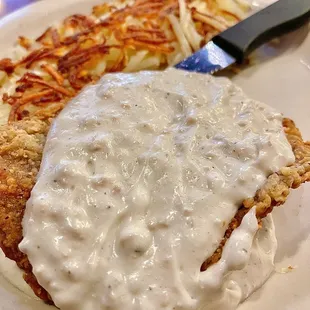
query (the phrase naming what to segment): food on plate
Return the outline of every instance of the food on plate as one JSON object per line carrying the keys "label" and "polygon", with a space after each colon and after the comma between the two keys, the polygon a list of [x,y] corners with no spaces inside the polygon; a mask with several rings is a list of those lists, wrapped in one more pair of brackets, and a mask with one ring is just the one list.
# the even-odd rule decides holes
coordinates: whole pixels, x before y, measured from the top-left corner
{"label": "food on plate", "polygon": [[141,0],[131,1],[121,1],[105,2],[101,5],[94,7],[91,15],[87,16],[77,14],[66,18],[63,22],[50,27],[39,37],[34,40],[20,36],[19,45],[15,50],[15,57],[1,59],[0,64],[0,82],[2,87],[0,93],[3,97],[3,101],[11,106],[9,122],[35,115],[42,118],[60,111],[68,100],[74,96],[86,85],[96,81],[105,73],[121,71],[129,72],[150,69],[161,69],[177,63],[199,48],[216,34],[233,25],[245,17],[249,8],[240,1],[230,0],[193,0],[189,1],[181,0]]}
{"label": "food on plate", "polygon": [[[112,5],[105,3],[94,8],[91,16],[75,15],[50,28],[35,41],[21,36],[15,57],[0,60],[1,96],[9,113],[8,124],[0,127],[0,245],[7,257],[15,261],[25,273],[24,278],[39,297],[64,309],[91,309],[91,304],[121,309],[133,302],[142,304],[144,309],[165,307],[166,304],[185,309],[207,304],[206,309],[226,307],[228,298],[232,309],[264,282],[271,272],[276,243],[271,219],[268,215],[273,208],[285,202],[290,190],[309,180],[310,145],[304,142],[294,123],[286,118],[283,122],[286,140],[281,128],[281,116],[269,108],[246,98],[242,92],[228,81],[204,76],[209,86],[194,94],[189,91],[184,81],[190,77],[198,91],[202,79],[194,74],[182,73],[171,70],[164,73],[143,73],[127,77],[123,86],[123,75],[109,76],[84,91],[57,119],[49,136],[39,180],[28,203],[24,226],[26,236],[21,246],[26,255],[17,248],[23,238],[22,223],[26,203],[36,182],[47,134],[52,121],[64,107],[85,85],[97,83],[102,75],[118,71],[131,72],[146,69],[162,69],[183,59],[215,35],[243,18],[249,8],[240,2],[231,0],[195,1],[174,0],[160,1],[132,1],[114,1]],[[165,173],[158,191],[155,195],[159,200],[162,211],[170,198],[171,188],[180,184],[187,183],[194,188],[190,195],[180,195],[179,205],[173,200],[173,207],[179,206],[190,223],[180,221],[190,230],[192,208],[182,209],[194,197],[218,190],[220,186],[227,187],[234,182],[225,182],[225,178],[231,178],[228,164],[218,164],[225,170],[199,171],[204,160],[212,162],[214,155],[192,163],[194,172],[178,165],[182,155],[197,149],[196,132],[192,150],[188,150],[183,140],[197,124],[208,122],[206,142],[215,141],[215,156],[233,150],[231,143],[226,143],[225,134],[232,138],[235,133],[234,115],[222,126],[228,130],[223,136],[214,136],[214,129],[219,125],[217,116],[227,117],[226,110],[204,111],[212,116],[206,121],[181,109],[186,106],[194,106],[200,113],[203,107],[195,104],[206,99],[206,104],[222,105],[221,98],[234,101],[236,111],[244,105],[251,111],[240,114],[240,128],[249,128],[250,136],[255,127],[263,137],[272,137],[266,156],[273,159],[264,166],[249,167],[260,170],[260,177],[252,182],[245,182],[249,176],[242,170],[240,181],[232,197],[239,201],[222,213],[209,228],[212,238],[195,253],[189,257],[182,242],[195,240],[186,250],[196,245],[195,233],[185,235],[185,229],[172,241],[181,254],[163,261],[177,284],[164,280],[162,267],[145,260],[144,246],[154,251],[155,232],[164,228],[171,232],[169,225],[177,215],[171,211],[171,216],[163,216],[162,222],[155,216],[146,229],[143,222],[117,235],[120,247],[115,249],[117,256],[106,262],[89,244],[73,257],[71,252],[76,252],[75,243],[84,244],[91,233],[95,233],[96,214],[111,211],[121,207],[118,200],[124,188],[128,190],[125,196],[138,211],[148,197],[148,187],[132,184],[136,191],[133,196],[124,179],[134,177],[135,168],[145,164],[149,155],[150,174],[160,172],[155,167],[167,168],[172,182],[165,187]],[[49,148],[55,141],[51,138],[65,117],[71,122],[74,108],[80,119],[79,128],[85,128],[85,133],[108,130],[99,120],[109,116],[116,128],[123,112],[125,122],[136,116],[142,126],[136,129],[145,137],[155,137],[159,124],[170,118],[185,130],[176,133],[177,156],[171,145],[167,145],[171,156],[162,153],[160,135],[157,143],[158,153],[151,149],[134,164],[118,166],[115,161],[130,155],[129,149],[138,152],[146,146],[133,136],[121,143],[116,136],[110,136],[121,146],[112,156],[114,163],[101,167],[109,173],[108,177],[95,173],[90,186],[96,191],[107,186],[107,199],[111,199],[105,210],[98,209],[100,204],[94,204],[90,217],[78,196],[68,202],[67,211],[75,213],[72,222],[64,222],[64,208],[50,203],[55,197],[48,191],[48,199],[43,202],[37,201],[45,174],[50,168],[46,162],[54,156]],[[75,162],[70,158],[59,166],[60,179],[51,183],[60,194],[73,179],[72,175],[83,180],[83,176],[97,167],[92,158],[87,162],[87,169],[75,165],[86,160],[82,156]],[[63,243],[61,234],[53,241],[47,237],[41,245],[45,232],[38,236],[36,229],[42,224],[52,229],[59,226],[66,236]],[[113,103],[107,114],[85,119],[99,108],[93,102],[84,100],[93,97]],[[140,282],[139,276],[145,279],[145,271],[128,274],[131,268],[137,267],[137,263],[127,265],[127,259],[144,261],[151,275],[146,282]],[[89,150],[89,141],[81,146],[82,154],[112,148],[106,139],[91,142],[93,150]],[[154,92],[146,103],[135,106],[131,100],[117,101],[127,92],[144,103],[144,99],[137,98],[139,92]],[[241,271],[234,271],[231,276],[225,278],[226,259],[235,255],[240,265],[234,268],[246,267]],[[244,153],[242,142],[260,146],[259,140],[237,141],[238,157],[229,155],[229,159],[251,161]],[[195,265],[195,274],[199,279],[198,268],[204,280],[206,296],[194,280],[186,279],[186,275],[191,273],[192,259]],[[145,122],[152,104],[162,116],[152,122]],[[172,119],[166,107],[177,102],[180,119]],[[243,258],[236,256],[240,249],[236,248],[237,241],[244,236]],[[171,178],[173,168],[180,169],[186,180]],[[95,248],[104,240],[111,242],[113,236],[106,237],[102,231],[95,243]],[[122,170],[123,183],[113,184],[118,167]],[[99,90],[110,90],[119,85],[120,93],[114,91],[108,99]],[[62,142],[69,137],[66,130],[55,149],[66,148]],[[32,217],[43,217],[42,223],[28,224]],[[104,218],[97,230],[107,229],[108,218]],[[162,97],[165,88],[173,89],[172,96]],[[110,264],[114,268],[106,279],[102,277]],[[141,77],[150,82],[151,87],[142,88]],[[184,266],[173,265],[174,270],[168,261],[184,261]],[[267,240],[268,253],[261,250],[263,240]],[[74,183],[67,191],[70,195],[77,190]],[[262,127],[256,128],[252,118],[262,122]],[[85,261],[78,261],[81,256],[92,253]],[[85,115],[76,107],[78,103],[86,110]],[[60,246],[67,243],[73,245],[65,250]],[[173,252],[168,241],[162,240],[169,250]],[[161,97],[163,102],[154,101],[154,95]],[[122,277],[127,279],[128,287],[121,283]],[[184,91],[172,81],[180,81]],[[82,207],[74,212],[73,203]],[[160,281],[153,281],[157,270]],[[223,296],[218,290],[220,286],[225,288]],[[110,251],[104,242],[102,251]],[[157,287],[161,280],[166,289]],[[263,108],[257,112],[253,111],[254,106]],[[120,216],[128,219],[127,210]],[[171,169],[165,165],[171,158]],[[155,77],[167,82],[164,86]],[[210,276],[219,282],[210,283]],[[256,232],[259,225],[266,229]],[[83,137],[75,133],[78,142]],[[239,294],[228,295],[238,289]],[[157,285],[146,285],[151,280]],[[94,96],[95,89],[99,91],[98,96]],[[86,278],[80,276],[87,270]],[[117,259],[124,259],[125,266]],[[232,98],[226,95],[232,90]],[[153,235],[150,241],[148,229]],[[163,304],[158,304],[160,295]],[[253,267],[257,262],[261,268]],[[189,187],[183,187],[185,194]],[[231,288],[231,281],[237,284]],[[96,289],[88,294],[91,287]],[[202,230],[208,228],[197,225]]]}
{"label": "food on plate", "polygon": [[250,8],[241,1],[227,0],[216,0],[212,1],[198,0],[193,1],[175,0],[156,1],[144,0],[107,2],[93,8],[92,15],[86,16],[77,14],[69,17],[62,22],[50,27],[36,39],[20,37],[19,44],[13,51],[13,57],[0,60],[0,94],[5,104],[0,107],[2,111],[9,113],[8,119],[1,119],[2,124],[10,122],[1,128],[2,149],[1,158],[1,168],[0,239],[0,245],[7,257],[16,261],[19,267],[26,271],[24,278],[31,286],[39,297],[46,301],[50,301],[50,297],[37,283],[31,272],[31,267],[26,256],[19,251],[18,245],[22,238],[21,222],[27,200],[33,187],[40,164],[45,138],[51,120],[62,110],[66,103],[80,91],[84,85],[95,83],[104,73],[122,71],[130,72],[145,69],[161,69],[176,63],[198,48],[216,34],[237,22],[245,16]]}
{"label": "food on plate", "polygon": [[256,206],[257,217],[259,221],[265,217],[268,213],[272,212],[273,208],[281,205],[285,203],[290,192],[290,189],[295,189],[304,183],[310,181],[310,143],[303,141],[300,131],[296,127],[293,121],[287,118],[283,120],[283,126],[286,137],[290,144],[294,153],[295,159],[295,163],[288,167],[283,167],[277,172],[270,175],[264,185],[257,191],[255,196],[247,199],[243,201],[243,205],[238,210],[232,221],[231,221],[219,246],[213,255],[205,261],[202,267],[202,271],[206,270],[211,265],[219,261],[221,257],[224,246],[235,228],[239,226],[244,216],[252,207]]}
{"label": "food on plate", "polygon": [[268,252],[264,252],[261,245],[264,241],[256,236],[261,221],[274,207],[284,202],[291,188],[296,187],[309,178],[309,146],[303,143],[299,133],[291,121],[282,119],[281,114],[266,105],[250,99],[229,80],[175,69],[162,71],[148,71],[132,74],[107,74],[96,84],[86,88],[66,106],[54,121],[48,136],[37,181],[28,200],[23,222],[25,236],[19,247],[28,257],[33,267],[33,273],[39,282],[49,293],[56,306],[63,310],[101,309],[233,309],[266,280],[272,271],[272,258],[270,254],[275,249],[270,232]]}
{"label": "food on plate", "polygon": [[26,203],[36,179],[39,169],[42,157],[42,153],[49,127],[48,123],[37,119],[32,118],[19,121],[9,125],[4,125],[0,126],[0,194],[1,198],[0,203],[0,235],[1,247],[6,256],[11,259],[16,261],[18,267],[25,271],[24,278],[29,284],[38,296],[47,301],[49,300],[49,296],[38,284],[32,273],[32,268],[26,256],[18,250],[18,245],[22,238],[22,220]]}

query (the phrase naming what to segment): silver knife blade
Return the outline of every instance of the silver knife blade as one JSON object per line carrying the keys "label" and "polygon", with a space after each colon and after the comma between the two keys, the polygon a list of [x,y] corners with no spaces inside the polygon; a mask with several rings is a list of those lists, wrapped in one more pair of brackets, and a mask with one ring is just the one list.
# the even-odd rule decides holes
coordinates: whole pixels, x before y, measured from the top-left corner
{"label": "silver knife blade", "polygon": [[208,73],[212,74],[217,71],[224,69],[236,62],[236,59],[219,47],[212,41],[209,41],[203,48],[198,51],[175,66],[175,68],[184,70],[189,71],[193,71],[201,73]]}

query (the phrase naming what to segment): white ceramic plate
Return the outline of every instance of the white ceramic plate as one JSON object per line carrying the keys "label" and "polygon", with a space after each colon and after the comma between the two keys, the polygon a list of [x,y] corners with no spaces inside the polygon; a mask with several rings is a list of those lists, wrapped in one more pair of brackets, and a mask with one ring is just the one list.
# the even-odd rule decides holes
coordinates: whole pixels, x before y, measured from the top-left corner
{"label": "white ceramic plate", "polygon": [[[250,297],[244,304],[240,306],[239,310],[256,310],[260,309],[273,310],[305,310],[310,308],[310,183],[293,192],[285,206],[274,211],[274,216],[279,246],[276,258],[276,271],[263,287]],[[279,44],[268,45],[259,50],[259,62],[255,65],[246,69],[233,78],[248,94],[254,98],[265,102],[281,111],[287,116],[294,119],[304,134],[306,139],[310,139],[310,43],[309,26],[304,28],[281,39]],[[0,41],[1,47],[0,56],[7,56],[18,35],[37,36],[48,26],[70,14],[90,12],[90,8],[103,0],[44,0],[21,10],[7,17],[0,21]],[[5,278],[15,277],[0,271],[0,310],[53,310],[50,307],[22,292]],[[255,0],[254,3],[258,5],[265,5],[275,0]],[[289,265],[295,268],[289,272],[284,272]]]}

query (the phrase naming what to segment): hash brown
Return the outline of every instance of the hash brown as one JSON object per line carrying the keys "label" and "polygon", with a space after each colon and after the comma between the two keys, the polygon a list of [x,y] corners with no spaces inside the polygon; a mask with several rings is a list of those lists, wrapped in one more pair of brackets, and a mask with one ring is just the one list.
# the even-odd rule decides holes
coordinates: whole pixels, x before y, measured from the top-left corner
{"label": "hash brown", "polygon": [[[37,282],[27,257],[19,251],[18,245],[22,238],[22,220],[26,202],[35,183],[41,160],[45,140],[51,121],[63,107],[83,86],[96,81],[103,73],[124,70],[131,60],[125,54],[115,58],[103,72],[91,75],[84,69],[91,70],[95,62],[96,66],[99,58],[91,59],[85,56],[91,51],[98,51],[105,56],[109,55],[111,49],[119,49],[124,46],[131,51],[140,52],[146,50],[149,57],[158,57],[159,61],[149,67],[152,69],[165,67],[169,63],[168,58],[177,48],[185,54],[189,46],[175,43],[182,40],[174,33],[168,35],[154,23],[142,23],[139,27],[127,26],[121,27],[122,33],[117,36],[122,45],[105,44],[105,35],[95,42],[86,41],[90,34],[99,33],[92,19],[81,15],[75,15],[66,19],[64,23],[74,29],[74,34],[68,35],[54,28],[50,28],[34,42],[21,36],[19,42],[27,51],[27,55],[17,62],[7,58],[0,61],[0,69],[5,75],[4,80],[10,80],[13,75],[22,72],[13,94],[3,93],[3,101],[11,105],[10,124],[0,127],[0,245],[7,257],[15,261],[20,268],[24,270],[24,278],[38,296],[47,302],[52,303],[50,296]],[[266,183],[254,198],[247,199],[230,224],[217,251],[202,266],[202,271],[220,259],[223,247],[234,229],[240,225],[242,219],[249,209],[255,205],[259,208],[257,214],[259,221],[277,206],[285,202],[291,188],[297,188],[302,182],[309,181],[310,145],[302,140],[300,133],[293,122],[286,119],[283,125],[296,157],[295,165],[285,168],[269,177]],[[136,0],[134,9],[118,9],[112,6],[97,6],[92,12],[98,17],[112,12],[112,17],[99,25],[105,27],[104,31],[112,32],[121,25],[128,16],[136,14],[136,18],[145,17],[155,19],[161,14],[172,14],[180,19],[179,6],[180,0],[155,1],[153,6],[149,6],[150,1]],[[226,11],[225,16],[230,16],[229,23],[191,8],[190,13],[200,34],[204,39],[199,43],[203,43],[220,31],[241,19],[237,16]],[[39,76],[32,72],[39,68],[44,74]],[[63,47],[69,48],[65,54],[58,54]],[[170,17],[171,25],[179,25],[172,22],[176,20]],[[219,14],[218,8],[214,8],[215,14]],[[193,43],[190,47],[190,51],[194,50]],[[141,14],[134,13],[140,10]]]}

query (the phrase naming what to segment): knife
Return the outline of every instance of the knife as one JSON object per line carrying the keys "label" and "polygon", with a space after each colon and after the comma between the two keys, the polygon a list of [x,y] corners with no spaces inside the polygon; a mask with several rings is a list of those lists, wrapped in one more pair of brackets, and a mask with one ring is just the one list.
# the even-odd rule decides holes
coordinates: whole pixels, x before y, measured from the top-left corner
{"label": "knife", "polygon": [[226,68],[236,62],[241,64],[249,54],[262,45],[275,38],[299,28],[307,23],[310,19],[310,0],[278,0],[278,1],[216,36],[201,49],[175,66],[176,68],[185,70],[211,74],[219,70]]}

